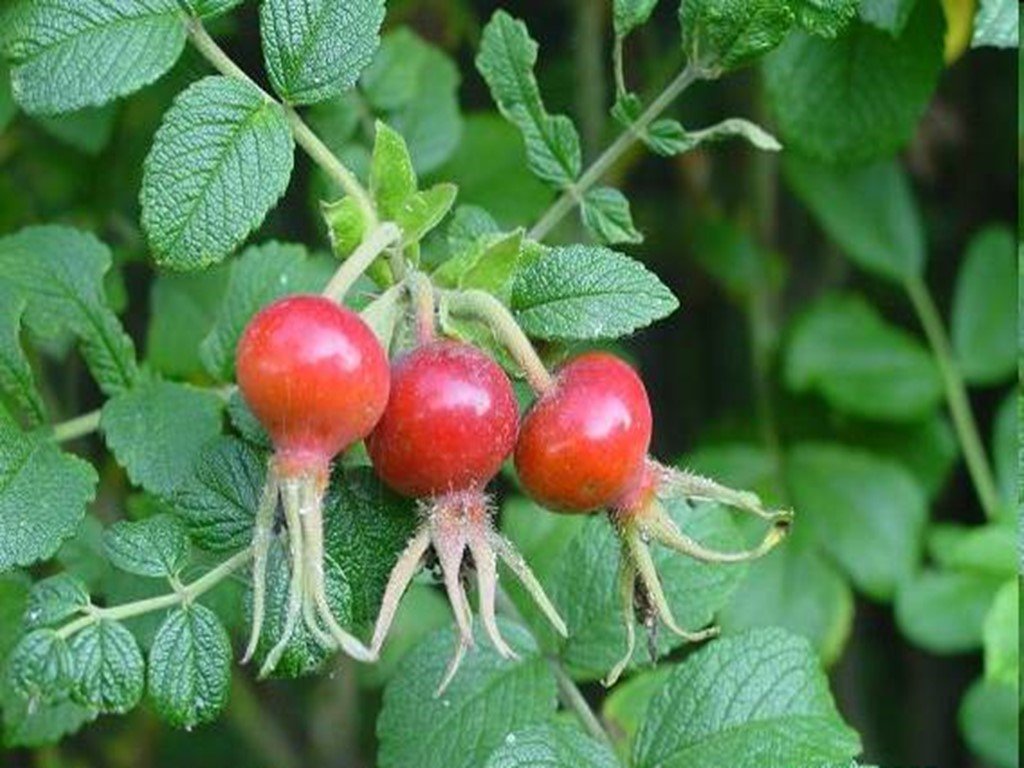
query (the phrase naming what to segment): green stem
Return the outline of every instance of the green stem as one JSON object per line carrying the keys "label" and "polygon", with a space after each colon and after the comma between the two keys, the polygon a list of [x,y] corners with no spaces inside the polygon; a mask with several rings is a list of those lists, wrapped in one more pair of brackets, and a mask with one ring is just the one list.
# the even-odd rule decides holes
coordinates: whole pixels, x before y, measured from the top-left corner
{"label": "green stem", "polygon": [[234,572],[247,564],[252,557],[253,553],[250,547],[237,553],[194,581],[173,592],[142,600],[110,607],[90,607],[88,614],[68,623],[58,630],[58,635],[65,639],[96,622],[104,619],[113,620],[122,620],[187,603],[192,601],[219,584]]}
{"label": "green stem", "polygon": [[451,313],[473,317],[487,324],[498,339],[522,368],[532,389],[539,395],[551,390],[554,385],[553,377],[548,371],[529,340],[505,305],[493,295],[481,290],[443,291],[447,307]]}
{"label": "green stem", "polygon": [[991,519],[997,517],[1001,504],[997,488],[970,405],[965,385],[954,358],[954,354],[940,315],[928,288],[921,278],[916,276],[905,280],[905,286],[936,359],[943,382],[947,401],[969,473],[986,516]]}
{"label": "green stem", "polygon": [[335,273],[322,294],[341,305],[348,291],[355,282],[389,245],[397,241],[401,233],[396,225],[388,221],[376,227],[363,241],[355,251],[346,259]]}
{"label": "green stem", "polygon": [[100,423],[101,411],[97,409],[53,426],[53,437],[56,442],[65,442],[79,438],[96,431]]}
{"label": "green stem", "polygon": [[435,311],[434,288],[429,276],[417,270],[410,273],[406,280],[415,313],[417,341],[421,344],[427,344],[435,339]]}
{"label": "green stem", "polygon": [[[329,149],[289,105],[282,105],[295,140],[321,169],[349,195],[356,201],[369,227],[375,227],[377,220],[375,209],[369,196],[356,177]],[[189,37],[194,46],[215,69],[225,75],[245,82],[258,89],[267,101],[281,104],[272,95],[262,88],[237,65],[206,31],[199,19],[194,18],[189,20],[187,27]]]}
{"label": "green stem", "polygon": [[584,195],[641,136],[646,128],[684,91],[700,76],[699,70],[687,65],[651,103],[631,126],[622,133],[594,162],[580,177],[577,181],[562,194],[527,234],[531,239],[542,240],[582,199]]}

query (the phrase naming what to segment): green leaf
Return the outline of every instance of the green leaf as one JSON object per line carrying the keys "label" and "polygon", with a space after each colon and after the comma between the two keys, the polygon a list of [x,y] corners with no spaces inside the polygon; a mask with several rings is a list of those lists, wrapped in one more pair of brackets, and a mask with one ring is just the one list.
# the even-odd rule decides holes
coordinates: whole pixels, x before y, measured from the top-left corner
{"label": "green leaf", "polygon": [[293,139],[282,107],[266,100],[255,86],[232,78],[212,75],[196,82],[179,95],[166,113],[145,162],[141,195],[142,223],[158,263],[179,270],[195,270],[223,260],[253,231],[285,192],[293,167]]}
{"label": "green leaf", "polygon": [[927,546],[931,557],[943,568],[992,576],[998,579],[1008,578],[1016,572],[1017,557],[1016,526],[999,523],[979,526],[965,526],[950,524],[932,525]]}
{"label": "green leaf", "polygon": [[513,283],[523,257],[523,230],[519,229],[511,233],[499,233],[483,236],[474,244],[457,256],[444,263],[433,274],[434,279],[441,284],[455,287],[480,289],[490,292],[505,301],[510,299]]}
{"label": "green leaf", "polygon": [[606,248],[575,245],[553,249],[517,275],[512,292],[512,307],[523,329],[531,336],[543,339],[606,339],[624,336],[672,313],[678,306],[678,301],[667,287],[639,262]]}
{"label": "green leaf", "polygon": [[[265,603],[265,619],[255,654],[256,668],[260,668],[270,651],[281,638],[286,622],[291,574],[291,564],[286,543],[276,536],[271,542],[268,554]],[[277,665],[271,674],[276,678],[296,678],[316,674],[335,653],[324,650],[303,622],[299,622]],[[351,626],[352,599],[350,586],[345,575],[329,554],[325,559],[325,584],[328,600],[334,616],[342,626]],[[251,622],[252,602],[252,589],[249,583],[246,593],[246,620]]]}
{"label": "green leaf", "polygon": [[991,46],[1001,48],[1017,48],[1019,43],[1019,3],[1012,0],[980,0],[979,7],[974,19],[972,47]]}
{"label": "green leaf", "polygon": [[857,168],[834,168],[789,154],[784,165],[787,181],[833,241],[860,267],[894,282],[902,282],[922,273],[926,256],[923,225],[906,176],[893,160]]}
{"label": "green leaf", "polygon": [[[623,626],[617,582],[619,543],[607,520],[596,516],[588,519],[582,529],[568,544],[549,577],[544,582],[552,601],[560,610],[569,630],[569,637],[559,643],[559,654],[570,672],[578,679],[597,679],[604,675],[621,657],[626,647],[626,630]],[[652,552],[669,604],[680,627],[695,629],[707,625],[740,583],[746,570],[744,566],[710,566],[657,546]],[[685,533],[712,548],[727,551],[741,548],[741,540],[728,514],[722,509],[706,505],[691,509],[684,504],[670,501],[667,506],[674,519]],[[669,632],[662,632],[656,639],[659,656],[683,644],[682,639]],[[648,659],[647,648],[637,648],[633,664],[644,664]]]}
{"label": "green leaf", "polygon": [[215,614],[203,605],[193,603],[172,612],[163,623],[155,638],[149,655],[148,686],[149,695],[158,713],[173,726],[187,728],[213,721],[227,704],[229,694],[232,652],[227,632]]}
{"label": "green leaf", "polygon": [[208,372],[220,381],[229,381],[234,379],[236,346],[246,325],[257,312],[277,299],[297,293],[319,293],[330,279],[334,266],[331,261],[311,257],[301,245],[273,242],[249,247],[232,263],[227,287],[216,322],[201,346],[200,355]]}
{"label": "green leaf", "polygon": [[841,34],[858,14],[858,0],[795,0],[792,5],[797,25],[806,32],[825,38],[835,38]]}
{"label": "green leaf", "polygon": [[1020,594],[1018,579],[1014,577],[1004,583],[997,593],[983,624],[983,637],[986,680],[993,681],[1011,686],[1017,686],[1020,675],[1020,636],[1019,632]]}
{"label": "green leaf", "polygon": [[379,120],[376,125],[376,133],[370,170],[370,192],[378,206],[380,214],[385,220],[395,220],[403,205],[418,189],[416,175],[408,149],[402,136]]}
{"label": "green leaf", "polygon": [[415,764],[421,768],[474,768],[483,764],[492,751],[503,742],[508,734],[549,719],[556,708],[556,685],[546,661],[538,652],[532,640],[522,628],[500,620],[499,625],[505,639],[522,657],[517,661],[502,659],[481,634],[442,697],[434,695],[453,647],[452,630],[446,629],[430,635],[404,658],[396,675],[385,689],[377,730],[380,745],[378,760],[381,768],[396,768]]}
{"label": "green leaf", "polygon": [[321,203],[321,212],[327,226],[333,252],[336,258],[343,260],[352,254],[364,238],[367,230],[367,222],[362,210],[356,200],[350,196],[346,196],[336,201],[328,203]]}
{"label": "green leaf", "polygon": [[22,433],[7,413],[0,407],[0,527],[5,533],[0,539],[0,572],[17,565],[27,565],[52,556],[62,542],[73,534],[95,492],[97,476],[91,465],[80,459],[64,453],[41,435]]}
{"label": "green leaf", "polygon": [[748,63],[778,46],[783,40],[794,24],[794,14],[785,0],[682,0],[679,11],[683,48],[692,64],[711,71],[729,70]]}
{"label": "green leaf", "polygon": [[995,384],[1009,379],[1017,369],[1018,344],[1016,330],[1011,321],[1017,311],[1017,271],[1014,235],[1007,227],[995,226],[982,230],[971,239],[957,279],[952,309],[951,332],[954,350],[964,377],[971,384]]}
{"label": "green leaf", "polygon": [[958,718],[961,729],[970,748],[997,768],[1016,768],[1019,764],[1019,741],[1018,737],[1020,709],[1017,687],[979,679],[970,688],[961,702]]}
{"label": "green leaf", "polygon": [[100,426],[107,444],[134,484],[154,493],[164,495],[172,493],[187,475],[201,448],[221,431],[223,402],[215,392],[172,382],[153,380],[141,384],[108,400],[103,407]]}
{"label": "green leaf", "polygon": [[79,338],[81,351],[95,379],[105,393],[111,395],[130,387],[138,377],[133,344],[107,303],[103,285],[104,276],[110,268],[112,256],[109,249],[91,235],[66,226],[32,226],[0,239],[0,276],[28,301],[22,323],[34,336],[46,340],[58,339],[68,329]]}
{"label": "green leaf", "polygon": [[8,747],[36,747],[55,743],[65,736],[74,733],[87,723],[95,719],[98,714],[97,710],[76,704],[66,697],[56,702],[44,703],[29,700],[9,691],[3,693],[5,705],[3,710],[4,728],[4,744]]}
{"label": "green leaf", "polygon": [[40,629],[31,632],[23,637],[12,650],[7,660],[5,671],[6,684],[11,690],[29,700],[46,703],[57,701],[70,689],[72,668],[71,657],[65,640],[54,629]]}
{"label": "green leaf", "polygon": [[203,449],[193,467],[192,474],[182,484],[173,498],[174,509],[185,523],[193,540],[203,549],[218,552],[242,548],[251,542],[254,517],[264,483],[266,468],[266,459],[245,443],[235,438],[221,437],[211,442]]}
{"label": "green leaf", "polygon": [[457,187],[449,183],[440,183],[428,189],[417,193],[406,199],[396,214],[395,220],[402,232],[402,246],[408,246],[417,243],[429,232],[438,226],[452,206],[457,195]]}
{"label": "green leaf", "polygon": [[207,18],[221,15],[231,10],[241,4],[245,0],[185,0],[186,4],[190,7],[194,14],[203,18]]}
{"label": "green leaf", "polygon": [[826,162],[859,163],[892,155],[909,141],[934,92],[942,66],[944,23],[939,3],[919,2],[906,28],[898,38],[856,20],[842,37],[831,42],[797,31],[765,63],[765,89],[780,133],[786,145],[810,157]]}
{"label": "green leaf", "polygon": [[97,156],[107,147],[112,136],[117,115],[117,109],[115,103],[101,107],[85,109],[52,117],[40,117],[36,120],[45,131],[67,145],[88,155]]}
{"label": "green leaf", "polygon": [[82,630],[71,639],[69,645],[74,681],[71,695],[76,701],[105,713],[123,714],[133,709],[142,697],[144,686],[144,661],[134,636],[119,622],[103,619]]}
{"label": "green leaf", "polygon": [[857,587],[873,598],[883,600],[891,598],[899,584],[915,572],[920,557],[921,541],[927,514],[927,503],[923,492],[911,475],[899,465],[859,450],[838,445],[805,443],[797,446],[789,453],[787,478],[798,517],[815,532],[820,544],[846,570]]}
{"label": "green leaf", "polygon": [[351,588],[351,614],[355,624],[370,624],[376,617],[391,570],[398,556],[415,530],[417,519],[415,502],[401,497],[385,487],[367,466],[335,474],[325,501],[325,549],[340,568]]}
{"label": "green leaf", "polygon": [[188,562],[190,554],[189,540],[183,524],[178,519],[166,514],[159,514],[137,522],[121,521],[115,523],[106,530],[104,537],[105,554],[116,567],[133,574],[151,577],[177,577]]}
{"label": "green leaf", "polygon": [[164,375],[183,378],[192,378],[203,371],[199,353],[200,343],[212,327],[226,289],[228,271],[227,267],[216,267],[197,273],[159,273],[153,281],[150,294],[151,317],[146,336],[146,360],[154,370]]}
{"label": "green leaf", "polygon": [[859,7],[859,14],[861,20],[896,37],[901,35],[918,0],[860,0]]}
{"label": "green leaf", "polygon": [[832,295],[819,300],[795,323],[785,355],[785,380],[788,388],[796,392],[816,392],[838,410],[872,419],[892,421],[910,421],[926,417],[938,407],[943,397],[943,387],[936,364],[927,349],[912,335],[901,329],[887,324],[864,299],[852,295]]}
{"label": "green leaf", "polygon": [[637,768],[719,768],[726,763],[733,768],[789,768],[849,760],[862,749],[857,734],[844,724],[832,701],[827,682],[807,641],[777,629],[763,629],[709,643],[675,668],[661,691],[650,703],[635,744],[632,764]]}
{"label": "green leaf", "polygon": [[571,120],[563,115],[549,115],[545,109],[533,70],[537,60],[538,45],[530,36],[526,25],[500,9],[492,17],[483,30],[476,66],[486,82],[502,115],[519,128],[525,141],[528,163],[532,172],[549,184],[561,188],[570,186],[580,173],[581,161],[579,136]]}
{"label": "green leaf", "polygon": [[1000,580],[989,575],[966,572],[925,570],[902,584],[896,596],[896,616],[901,632],[914,643],[933,653],[950,654],[976,650],[982,643],[982,624],[1000,585]]}
{"label": "green leaf", "polygon": [[776,290],[781,287],[784,268],[778,255],[764,250],[756,243],[749,231],[741,227],[734,220],[722,215],[710,215],[700,219],[694,237],[694,255],[697,261],[726,291],[735,300],[746,306],[751,297],[766,287]]}
{"label": "green leaf", "polygon": [[628,757],[631,753],[636,735],[645,716],[647,708],[651,700],[664,686],[673,669],[671,665],[663,664],[629,677],[626,681],[616,685],[601,704],[601,719],[607,726],[615,741],[616,750],[624,764],[628,764]]}
{"label": "green leaf", "polygon": [[56,625],[81,612],[91,603],[86,585],[78,577],[66,572],[62,572],[34,583],[28,595],[28,604],[24,619],[26,627],[32,629]]}
{"label": "green leaf", "polygon": [[16,115],[17,111],[17,106],[12,95],[9,68],[5,60],[0,56],[0,136]]}
{"label": "green leaf", "polygon": [[491,754],[484,764],[484,768],[616,768],[620,765],[609,748],[587,736],[575,725],[548,722],[534,725],[507,735],[503,744]]}
{"label": "green leaf", "polygon": [[647,22],[659,0],[614,0],[613,9],[613,20],[615,35],[620,38],[624,37],[636,28]]}
{"label": "green leaf", "polygon": [[584,197],[580,208],[583,221],[590,232],[603,243],[612,245],[622,243],[642,243],[643,235],[634,227],[628,199],[618,190],[610,187],[597,187],[588,190]]}
{"label": "green leaf", "polygon": [[1019,494],[1018,485],[1018,474],[1024,466],[1024,441],[1019,441],[1019,429],[1024,422],[1024,399],[1015,387],[1001,404],[996,414],[993,439],[993,448],[994,466],[1004,505],[1007,510],[1013,510],[1018,503]]}
{"label": "green leaf", "polygon": [[12,63],[11,76],[15,98],[28,113],[51,114],[104,104],[118,97],[127,95],[155,81],[174,65],[182,51],[186,37],[184,18],[176,0],[123,0],[114,4],[103,0],[22,0],[18,12],[13,14],[14,27],[7,35],[7,53]]}
{"label": "green leaf", "polygon": [[27,305],[27,300],[0,281],[0,393],[9,397],[26,417],[30,426],[35,426],[46,420],[45,407],[35,385],[34,375],[22,348],[20,334],[23,314]]}
{"label": "green leaf", "polygon": [[285,101],[294,104],[310,104],[323,101],[351,89],[369,63],[379,44],[379,31],[384,18],[384,0],[263,0],[260,6],[260,28],[265,64],[274,88]]}
{"label": "green leaf", "polygon": [[22,621],[29,609],[30,588],[33,586],[27,576],[21,571],[13,570],[0,575],[0,668],[2,668],[9,653],[20,638],[23,631]]}

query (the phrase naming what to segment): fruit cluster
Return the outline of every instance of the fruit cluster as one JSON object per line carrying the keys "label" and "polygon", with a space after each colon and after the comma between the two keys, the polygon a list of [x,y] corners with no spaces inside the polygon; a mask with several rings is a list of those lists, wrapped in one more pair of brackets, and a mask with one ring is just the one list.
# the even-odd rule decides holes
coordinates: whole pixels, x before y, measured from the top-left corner
{"label": "fruit cluster", "polygon": [[[476,572],[480,620],[495,649],[507,658],[515,655],[500,635],[495,614],[498,560],[508,565],[559,633],[567,635],[566,625],[520,554],[492,525],[493,509],[485,488],[511,455],[524,491],[546,508],[563,514],[607,511],[621,541],[620,583],[628,643],[624,658],[609,674],[609,683],[619,676],[633,654],[635,613],[650,627],[655,619],[689,641],[714,635],[714,626],[690,632],[675,624],[647,547],[652,540],[706,562],[732,562],[761,556],[781,540],[789,526],[790,514],[764,510],[756,496],[728,489],[704,478],[663,467],[648,457],[653,420],[645,387],[634,370],[611,354],[587,352],[571,360],[554,376],[534,382],[538,397],[521,421],[511,383],[500,366],[475,346],[436,337],[430,285],[413,299],[417,308],[416,345],[390,363],[372,331],[358,315],[321,296],[296,296],[273,303],[249,322],[238,349],[238,383],[245,401],[269,433],[275,449],[256,523],[252,631],[246,658],[254,654],[264,622],[267,554],[275,529],[287,535],[291,564],[285,631],[263,661],[261,674],[272,672],[301,620],[317,642],[368,662],[377,658],[403,594],[432,548],[440,568],[458,629],[456,649],[440,688],[447,686],[472,640],[472,614],[462,580],[465,565]],[[325,592],[322,505],[332,459],[364,438],[372,464],[382,481],[400,494],[420,500],[421,524],[394,566],[369,647],[337,624]],[[725,503],[765,518],[772,524],[758,547],[728,554],[710,550],[683,534],[658,500],[668,494]]]}

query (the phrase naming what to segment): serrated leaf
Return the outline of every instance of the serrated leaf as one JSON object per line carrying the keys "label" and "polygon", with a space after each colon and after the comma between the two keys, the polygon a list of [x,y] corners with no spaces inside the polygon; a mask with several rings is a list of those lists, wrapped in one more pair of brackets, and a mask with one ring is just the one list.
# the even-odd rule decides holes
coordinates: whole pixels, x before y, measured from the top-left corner
{"label": "serrated leaf", "polygon": [[482,235],[474,245],[469,246],[459,254],[445,262],[432,274],[433,279],[440,284],[454,287],[485,290],[506,301],[510,298],[513,280],[520,265],[524,233],[521,228],[511,233]]}
{"label": "serrated leaf", "polygon": [[46,703],[57,701],[67,692],[71,684],[71,657],[65,640],[53,629],[38,629],[27,634],[18,642],[9,655],[4,672],[6,684],[11,690],[29,700]]}
{"label": "serrated leaf", "polygon": [[825,162],[852,164],[890,156],[909,141],[934,91],[943,65],[943,18],[939,3],[919,2],[902,35],[897,38],[857,20],[853,22],[845,34],[833,42],[796,31],[765,63],[765,91],[785,145],[806,155]]}
{"label": "serrated leaf", "polygon": [[634,227],[628,199],[618,190],[610,187],[596,187],[587,191],[580,205],[582,219],[589,231],[602,242],[611,245],[622,243],[642,243],[643,235]]}
{"label": "serrated leaf", "polygon": [[417,190],[417,179],[407,147],[401,135],[379,120],[376,125],[376,132],[370,171],[370,192],[378,206],[381,216],[387,220],[395,220],[402,206]]}
{"label": "serrated leaf", "polygon": [[157,275],[150,290],[151,317],[146,336],[146,361],[157,372],[169,376],[191,379],[203,372],[198,347],[213,325],[226,289],[228,271],[227,267],[215,267],[196,273],[162,273]]}
{"label": "serrated leaf", "polygon": [[912,334],[890,325],[862,298],[851,295],[825,297],[812,306],[794,326],[785,355],[785,380],[788,388],[796,392],[817,392],[835,409],[866,418],[900,422],[917,420],[932,413],[943,399],[943,389],[939,371],[930,353]]}
{"label": "serrated leaf", "polygon": [[23,314],[28,301],[0,280],[0,393],[10,398],[25,416],[30,427],[38,424],[46,420],[45,407],[35,385],[33,373],[22,348],[20,334]]}
{"label": "serrated leaf", "polygon": [[501,745],[490,756],[484,764],[484,768],[616,768],[619,764],[614,755],[606,745],[599,743],[586,735],[575,725],[552,722],[534,725],[509,734]]}
{"label": "serrated leaf", "polygon": [[499,625],[505,639],[522,657],[517,661],[503,660],[482,636],[478,636],[475,648],[467,652],[459,671],[442,697],[434,696],[453,646],[452,630],[448,628],[431,634],[403,659],[398,672],[386,688],[377,727],[380,748],[378,756],[380,768],[397,768],[414,764],[424,768],[474,768],[484,763],[488,756],[511,732],[549,719],[556,707],[555,682],[546,661],[539,655],[531,638],[522,628],[500,620]]}
{"label": "serrated leaf", "polygon": [[780,44],[794,24],[793,12],[784,0],[681,0],[679,15],[684,49],[692,64],[711,71],[728,70],[748,63],[771,50]]}
{"label": "serrated leaf", "polygon": [[6,411],[0,408],[0,527],[5,533],[0,539],[0,572],[17,565],[28,565],[53,555],[63,541],[73,534],[95,492],[97,477],[95,470],[87,462],[62,452],[47,439],[37,434],[28,435],[21,432]]}
{"label": "serrated leaf", "polygon": [[334,266],[331,261],[310,256],[302,245],[273,242],[249,247],[232,263],[227,287],[216,322],[201,346],[200,356],[208,372],[222,382],[234,379],[236,346],[247,323],[261,309],[279,298],[296,293],[319,293],[330,278]]}
{"label": "serrated leaf", "polygon": [[636,28],[647,22],[659,0],[614,0],[613,7],[613,22],[616,37],[624,37]]}
{"label": "serrated leaf", "polygon": [[734,768],[790,768],[850,760],[861,751],[860,739],[841,719],[829,692],[827,681],[807,641],[777,629],[763,629],[709,643],[675,668],[660,693],[650,702],[635,745],[632,764],[638,768],[718,768],[727,763]]}
{"label": "serrated leaf", "polygon": [[491,214],[482,207],[464,204],[456,207],[448,224],[446,235],[449,250],[452,255],[456,256],[474,247],[479,240],[488,235],[500,234],[500,227]]}
{"label": "serrated leaf", "polygon": [[134,484],[159,495],[167,495],[174,491],[189,472],[201,448],[221,431],[223,400],[214,392],[172,382],[153,380],[141,384],[108,400],[102,410],[100,426],[107,444]]}
{"label": "serrated leaf", "polygon": [[177,519],[166,514],[159,514],[136,522],[124,521],[116,522],[106,530],[104,537],[104,547],[106,555],[114,565],[122,570],[138,575],[152,577],[177,577],[187,563],[190,555],[189,541],[184,525]]}
{"label": "serrated leaf", "polygon": [[343,573],[351,589],[351,617],[356,625],[372,622],[376,618],[387,581],[394,563],[414,531],[418,520],[414,502],[399,496],[384,486],[369,468],[364,467],[336,472],[325,500],[325,548]]}
{"label": "serrated leaf", "polygon": [[961,702],[958,717],[960,728],[970,748],[997,768],[1016,768],[1019,764],[1019,747],[1020,704],[1017,687],[979,679],[968,690]]}
{"label": "serrated leaf", "polygon": [[321,203],[321,212],[327,225],[332,251],[336,257],[343,260],[349,256],[363,240],[367,230],[367,224],[364,215],[355,198],[347,196],[330,203]]}
{"label": "serrated leaf", "polygon": [[979,7],[974,19],[974,28],[971,46],[975,47],[990,46],[1001,48],[1017,48],[1019,43],[1019,3],[1014,0],[980,0]]}
{"label": "serrated leaf", "polygon": [[[291,564],[287,545],[279,537],[271,541],[268,555],[265,605],[266,615],[255,655],[256,667],[260,668],[267,655],[280,639],[286,622],[291,571]],[[334,654],[321,646],[304,624],[300,622],[272,674],[276,678],[296,678],[316,674]],[[351,626],[352,595],[350,586],[344,573],[331,557],[325,557],[325,586],[329,603],[336,619],[344,627]],[[251,584],[246,593],[246,618],[251,619],[252,603]]]}
{"label": "serrated leaf", "polygon": [[54,743],[66,736],[79,730],[82,726],[96,718],[99,714],[96,710],[76,704],[67,697],[51,703],[42,703],[28,700],[13,692],[5,692],[3,713],[4,727],[4,745],[11,748],[22,747],[38,747]]}
{"label": "serrated leaf", "polygon": [[78,577],[66,572],[62,572],[34,583],[29,593],[27,609],[25,613],[25,626],[31,629],[55,625],[84,610],[90,603],[89,593],[85,584]]}
{"label": "serrated leaf", "polygon": [[174,509],[185,523],[194,542],[204,549],[217,552],[242,548],[251,542],[255,512],[263,488],[266,470],[266,459],[245,443],[235,438],[221,437],[208,444],[199,455],[191,474],[183,483],[173,498]]}
{"label": "serrated leaf", "polygon": [[293,167],[293,139],[282,107],[266,100],[256,87],[233,78],[212,75],[196,82],[179,95],[164,117],[145,162],[141,195],[142,223],[158,263],[180,271],[198,269],[222,260],[252,232],[285,192]]}
{"label": "serrated leaf", "polygon": [[215,720],[227,703],[230,688],[231,646],[227,633],[217,616],[203,605],[193,603],[172,612],[159,629],[149,654],[148,682],[149,696],[157,712],[174,727],[189,728]]}
{"label": "serrated leaf", "polygon": [[517,126],[522,133],[526,146],[528,164],[533,173],[549,184],[560,188],[570,186],[580,173],[581,160],[579,136],[571,120],[563,115],[549,115],[545,109],[533,71],[537,59],[538,45],[530,36],[524,23],[499,10],[492,17],[483,30],[476,66],[486,82],[502,115]]}
{"label": "serrated leaf", "polygon": [[1020,673],[1020,639],[1019,628],[1020,606],[1020,591],[1017,578],[1013,577],[1001,586],[984,620],[982,632],[984,648],[985,679],[1012,686],[1018,685]]}
{"label": "serrated leaf", "polygon": [[260,28],[264,59],[274,89],[286,101],[293,104],[313,104],[341,94],[354,86],[379,45],[379,32],[384,16],[384,0],[263,0],[260,6]]}
{"label": "serrated leaf", "polygon": [[575,245],[553,249],[518,274],[513,287],[511,304],[519,322],[528,335],[543,339],[606,339],[624,336],[672,313],[678,306],[678,301],[667,287],[640,263],[607,248]]}
{"label": "serrated leaf", "polygon": [[120,623],[104,619],[93,624],[74,635],[69,644],[73,678],[72,698],[76,701],[104,713],[123,714],[133,709],[142,697],[144,686],[144,661],[134,636]]}
{"label": "serrated leaf", "polygon": [[923,225],[906,176],[893,160],[853,169],[830,167],[789,154],[784,165],[787,180],[824,230],[857,265],[883,278],[899,282],[922,274],[925,259]]}
{"label": "serrated leaf", "polygon": [[915,572],[921,553],[923,531],[927,516],[927,502],[923,492],[911,475],[899,465],[859,450],[835,444],[804,443],[792,448],[787,463],[787,479],[798,515],[814,532],[820,544],[850,576],[858,588],[876,599],[885,600],[892,598],[898,585]]}
{"label": "serrated leaf", "polygon": [[417,243],[429,232],[438,226],[453,205],[458,191],[456,185],[449,183],[440,183],[428,189],[416,193],[405,200],[396,213],[395,220],[403,234],[401,242],[404,248]]}
{"label": "serrated leaf", "polygon": [[982,640],[982,624],[1000,584],[1000,579],[989,575],[958,571],[925,570],[900,584],[895,603],[897,622],[902,633],[915,644],[933,653],[946,654],[961,653],[978,649]]}
{"label": "serrated leaf", "polygon": [[155,81],[174,65],[184,47],[186,33],[183,14],[176,0],[123,0],[113,3],[102,0],[33,0],[24,3],[13,16],[14,28],[9,32],[6,51],[12,62],[11,76],[15,98],[28,113],[39,114],[69,112],[88,106],[99,106],[115,98],[127,95]]}
{"label": "serrated leaf", "polygon": [[858,14],[858,0],[795,0],[792,5],[797,25],[806,32],[822,37],[831,39],[840,35]]}
{"label": "serrated leaf", "polygon": [[971,239],[957,278],[952,308],[951,333],[954,351],[965,379],[972,384],[994,384],[1009,379],[1017,369],[1018,348],[1016,330],[1011,321],[1017,310],[1017,279],[1014,236],[1008,228],[991,227],[981,231]]}
{"label": "serrated leaf", "polygon": [[81,351],[95,379],[106,394],[115,394],[131,386],[138,376],[134,347],[118,319],[108,306],[103,285],[104,276],[110,267],[112,258],[108,248],[90,234],[68,227],[47,225],[30,227],[0,239],[0,273],[6,283],[28,301],[22,322],[33,335],[46,340],[57,339],[68,329],[79,338]]}

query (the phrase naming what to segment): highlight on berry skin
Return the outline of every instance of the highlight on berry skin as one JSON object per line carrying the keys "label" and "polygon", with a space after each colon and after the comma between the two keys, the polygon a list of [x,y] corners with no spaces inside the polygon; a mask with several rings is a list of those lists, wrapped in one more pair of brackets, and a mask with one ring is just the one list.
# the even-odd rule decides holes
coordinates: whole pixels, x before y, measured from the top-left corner
{"label": "highlight on berry skin", "polygon": [[290,562],[290,577],[283,632],[261,662],[260,677],[268,675],[277,667],[301,620],[313,638],[326,650],[339,649],[358,660],[369,661],[374,657],[366,647],[339,624],[330,607],[326,594],[322,510],[332,460],[350,446],[366,437],[384,410],[391,381],[386,355],[369,327],[354,313],[325,298],[302,295],[279,300],[256,314],[244,331],[237,352],[238,383],[242,397],[271,437],[274,448],[256,517],[253,541],[253,604],[250,637],[242,661],[250,661],[257,650],[265,619],[268,553],[275,534],[286,538]]}
{"label": "highlight on berry skin", "polygon": [[[789,511],[767,511],[755,494],[734,490],[696,474],[667,468],[648,457],[653,426],[650,405],[642,380],[629,365],[607,353],[585,353],[568,362],[559,372],[552,388],[541,395],[523,419],[514,461],[523,487],[531,497],[554,512],[584,514],[606,510],[620,542],[620,559],[618,582],[622,617],[628,636],[624,655],[603,681],[610,686],[619,678],[631,660],[635,649],[635,616],[648,628],[659,621],[673,633],[692,643],[718,635],[717,627],[686,629],[677,624],[667,600],[649,547],[653,543],[706,563],[735,563],[756,559],[768,553],[785,538],[794,516]],[[711,549],[683,533],[662,504],[666,498],[713,502],[754,515],[770,524],[761,541],[751,549],[726,553]]]}
{"label": "highlight on berry skin", "polygon": [[438,564],[457,627],[456,648],[436,691],[440,696],[454,676],[467,650],[473,645],[472,614],[462,575],[474,570],[479,602],[478,615],[488,638],[501,657],[516,658],[516,653],[501,636],[496,619],[497,565],[500,560],[515,574],[559,633],[567,635],[565,624],[521,555],[493,525],[494,509],[485,488],[514,448],[518,430],[518,408],[507,374],[489,356],[471,345],[435,338],[432,300],[429,286],[422,286],[428,295],[413,295],[418,309],[418,346],[395,360],[391,375],[392,387],[386,410],[366,442],[371,461],[382,481],[400,494],[419,499],[420,525],[391,571],[371,642],[370,653],[377,654],[385,641],[402,596],[432,549]]}

